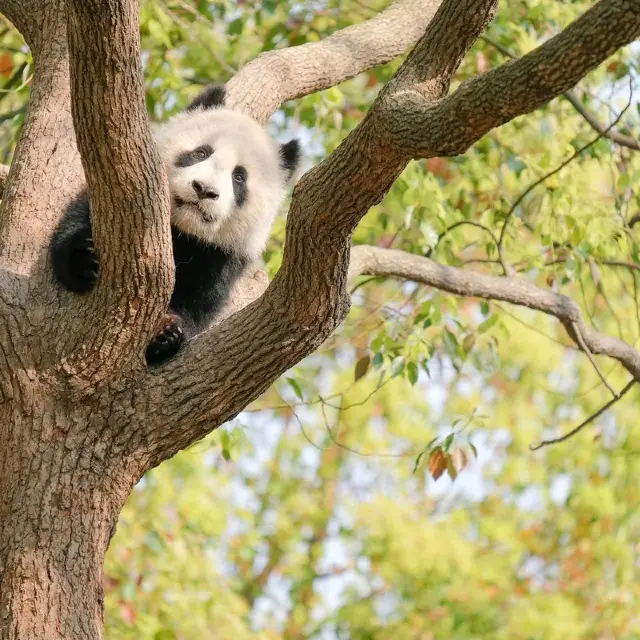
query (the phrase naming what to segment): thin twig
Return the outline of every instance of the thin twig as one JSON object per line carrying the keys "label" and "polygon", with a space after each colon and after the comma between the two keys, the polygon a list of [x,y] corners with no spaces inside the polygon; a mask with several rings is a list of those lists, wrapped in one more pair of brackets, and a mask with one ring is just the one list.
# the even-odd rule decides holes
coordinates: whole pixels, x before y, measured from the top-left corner
{"label": "thin twig", "polygon": [[632,103],[632,92],[630,89],[630,95],[628,103],[622,111],[608,128],[590,141],[575,151],[570,157],[555,168],[532,183],[524,190],[512,205],[505,218],[500,234],[498,245],[498,251],[500,255],[505,235],[506,229],[511,219],[516,208],[531,191],[554,175],[558,173],[586,150],[599,140],[604,137],[607,132],[612,129],[627,111]]}
{"label": "thin twig", "polygon": [[592,422],[619,400],[633,387],[637,380],[633,379],[632,378],[616,397],[613,398],[596,412],[572,430],[560,437],[541,441],[537,446],[529,445],[530,450],[535,451],[545,446],[562,442],[568,440],[582,430],[586,426]]}
{"label": "thin twig", "polygon": [[601,371],[594,358],[590,350],[584,341],[582,334],[577,323],[573,322],[572,325],[573,330],[576,336],[576,340],[582,351],[586,354],[594,369],[606,387],[616,399],[618,397],[616,392],[610,385]]}
{"label": "thin twig", "polygon": [[498,253],[498,259],[496,262],[502,266],[505,275],[510,276],[515,275],[513,269],[504,259],[497,237],[489,227],[478,222],[470,220],[462,220],[453,224],[442,232],[438,237],[434,247],[427,252],[426,256],[429,257],[436,248],[440,242],[446,235],[459,226],[468,225],[476,227],[481,229],[490,235],[496,246]]}

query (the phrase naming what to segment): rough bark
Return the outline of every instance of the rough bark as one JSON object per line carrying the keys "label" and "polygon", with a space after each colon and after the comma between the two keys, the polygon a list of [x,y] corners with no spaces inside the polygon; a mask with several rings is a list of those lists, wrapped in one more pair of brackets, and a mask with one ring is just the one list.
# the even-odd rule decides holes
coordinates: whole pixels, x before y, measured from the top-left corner
{"label": "rough bark", "polygon": [[236,109],[244,111],[261,122],[266,122],[276,109],[284,102],[328,88],[355,76],[362,71],[385,62],[401,54],[421,37],[443,0],[399,0],[377,16],[363,23],[340,30],[322,41],[263,53],[236,74],[227,84],[227,99]]}
{"label": "rough bark", "polygon": [[[234,292],[224,320],[188,344],[174,360],[152,371],[144,368],[144,346],[155,321],[164,310],[172,282],[166,185],[144,114],[135,0],[0,0],[0,10],[23,32],[37,60],[30,108],[3,191],[0,219],[0,496],[0,638],[94,639],[102,637],[102,563],[108,539],[131,488],[146,471],[239,413],[281,374],[319,346],[344,318],[350,305],[346,289],[353,229],[371,206],[378,203],[411,157],[461,152],[490,129],[555,97],[640,31],[640,11],[637,1],[602,0],[566,31],[527,56],[465,84],[447,98],[450,82],[464,55],[491,18],[498,0],[401,0],[377,17],[319,43],[266,54],[239,72],[229,84],[230,102],[264,122],[282,101],[330,86],[418,44],[360,125],[332,155],[302,178],[294,190],[282,268],[271,283],[252,273]],[[103,267],[97,289],[89,296],[72,296],[53,285],[47,262],[47,245],[61,210],[82,182],[84,168],[90,189],[97,246]],[[559,297],[513,279],[459,279],[471,276],[414,264],[413,275],[403,269],[405,256],[397,257],[398,265],[386,268],[389,275],[405,275],[463,295],[482,295],[538,308],[567,321],[576,310]],[[636,376],[638,356],[620,342],[582,329],[580,337],[594,351],[617,357]],[[375,267],[362,264],[365,249],[355,251],[353,273]]]}

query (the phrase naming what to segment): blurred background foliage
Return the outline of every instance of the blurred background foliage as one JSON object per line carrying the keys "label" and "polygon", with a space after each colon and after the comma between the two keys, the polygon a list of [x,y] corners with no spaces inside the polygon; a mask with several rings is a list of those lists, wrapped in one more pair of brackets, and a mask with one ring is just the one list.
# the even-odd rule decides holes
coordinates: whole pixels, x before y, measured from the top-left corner
{"label": "blurred background foliage", "polygon": [[[428,288],[381,278],[362,278],[354,284],[353,309],[339,330],[319,351],[292,370],[231,423],[144,477],[123,512],[106,561],[106,636],[126,640],[284,638],[351,639],[640,639],[640,517],[638,393],[634,390],[570,442],[532,452],[529,445],[565,432],[611,399],[589,360],[573,347],[558,322],[530,310],[450,296]],[[593,327],[637,345],[640,333],[638,228],[640,155],[599,135],[566,99],[562,98],[487,135],[462,157],[411,163],[379,206],[373,207],[357,230],[353,241],[426,254],[441,263],[501,275],[503,260],[521,277],[574,298]],[[142,42],[150,118],[159,122],[181,108],[209,81],[223,81],[262,51],[318,41],[336,30],[369,18],[389,3],[376,0],[269,1],[141,0]],[[307,167],[329,154],[360,121],[375,96],[400,63],[399,59],[336,87],[283,106],[270,125],[282,140],[295,131],[303,138]],[[470,52],[456,77],[456,83],[533,49],[592,5],[584,0],[510,0]],[[619,52],[579,84],[573,95],[606,127],[637,139],[640,134],[637,94],[638,47]],[[20,37],[5,20],[0,33],[0,161],[9,162],[25,114],[33,62]],[[273,276],[282,258],[284,211],[265,255],[266,270]],[[613,388],[621,389],[628,380],[620,365],[599,359],[600,368]]]}

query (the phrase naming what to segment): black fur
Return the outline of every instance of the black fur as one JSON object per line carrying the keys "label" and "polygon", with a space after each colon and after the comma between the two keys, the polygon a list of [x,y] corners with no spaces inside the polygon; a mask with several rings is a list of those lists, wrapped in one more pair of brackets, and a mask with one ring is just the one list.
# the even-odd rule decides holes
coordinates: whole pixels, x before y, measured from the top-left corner
{"label": "black fur", "polygon": [[291,178],[299,163],[301,153],[300,144],[298,139],[294,139],[286,143],[280,145],[280,151],[281,165],[287,172],[287,178]]}
{"label": "black fur", "polygon": [[192,111],[201,106],[205,110],[209,109],[223,107],[225,104],[226,93],[224,85],[211,85],[202,91],[187,107],[184,111]]}
{"label": "black fur", "polygon": [[233,172],[232,177],[233,182],[232,182],[236,206],[241,207],[244,203],[248,194],[247,183],[247,170],[242,166],[236,166]]}
{"label": "black fur", "polygon": [[183,152],[175,159],[174,164],[176,167],[181,168],[192,166],[209,158],[213,154],[213,150],[211,146],[207,144],[198,147],[190,151]]}
{"label": "black fur", "polygon": [[52,256],[54,271],[58,278],[67,289],[78,293],[84,293],[89,291],[97,281],[98,273],[98,260],[94,248],[89,217],[89,205],[88,194],[85,190],[70,204],[63,219],[54,234],[52,241]]}
{"label": "black fur", "polygon": [[[226,301],[233,283],[241,274],[247,263],[246,259],[227,252],[216,245],[206,244],[196,238],[182,232],[172,226],[172,236],[175,267],[175,284],[169,307],[168,315],[147,349],[146,356],[148,364],[158,364],[176,353],[184,341],[196,335],[210,323]],[[98,275],[98,261],[94,250],[91,232],[90,207],[87,193],[83,192],[69,207],[53,237],[52,248],[52,257],[54,272],[62,284],[72,291],[83,293],[88,291],[95,285]]]}

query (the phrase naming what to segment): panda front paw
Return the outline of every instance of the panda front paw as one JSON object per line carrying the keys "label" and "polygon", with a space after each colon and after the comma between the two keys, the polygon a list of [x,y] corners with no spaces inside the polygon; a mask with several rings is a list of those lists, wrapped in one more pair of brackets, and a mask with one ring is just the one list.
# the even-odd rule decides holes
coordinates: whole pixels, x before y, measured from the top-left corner
{"label": "panda front paw", "polygon": [[70,260],[71,267],[70,274],[70,280],[67,284],[71,290],[81,293],[89,291],[96,284],[98,277],[99,262],[96,254],[92,237],[90,236],[82,236],[75,239],[71,247]]}
{"label": "panda front paw", "polygon": [[158,364],[167,360],[176,354],[186,339],[186,337],[181,318],[174,314],[166,314],[163,319],[146,351],[146,358],[147,364],[152,365]]}

